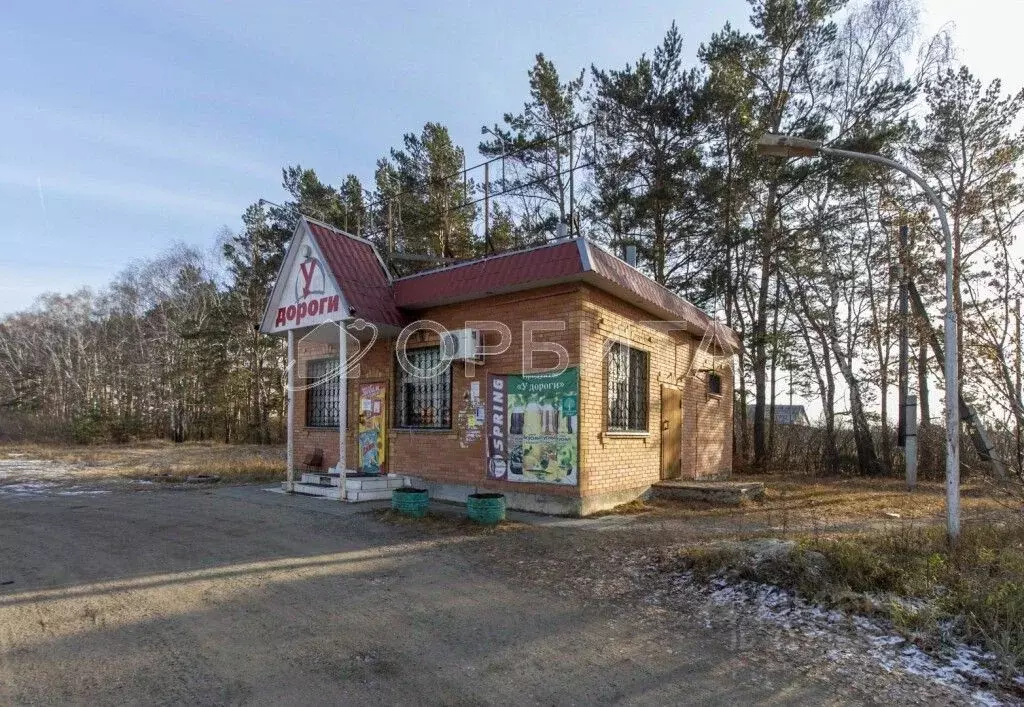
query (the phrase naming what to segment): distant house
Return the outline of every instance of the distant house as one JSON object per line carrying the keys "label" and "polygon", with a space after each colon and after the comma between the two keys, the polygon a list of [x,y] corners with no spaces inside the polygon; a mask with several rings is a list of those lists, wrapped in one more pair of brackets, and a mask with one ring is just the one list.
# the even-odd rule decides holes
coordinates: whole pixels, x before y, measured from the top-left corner
{"label": "distant house", "polygon": [[[809,426],[809,420],[804,406],[800,405],[775,405],[775,423],[781,425],[792,425]],[[747,405],[747,417],[748,421],[753,419],[754,415],[754,405]],[[770,414],[771,406],[766,406],[766,417]]]}

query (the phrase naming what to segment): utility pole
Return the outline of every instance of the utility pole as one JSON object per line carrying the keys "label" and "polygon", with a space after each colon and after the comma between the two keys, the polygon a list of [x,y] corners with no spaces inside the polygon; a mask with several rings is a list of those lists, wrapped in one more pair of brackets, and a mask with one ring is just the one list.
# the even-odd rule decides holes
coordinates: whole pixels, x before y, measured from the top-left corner
{"label": "utility pole", "polygon": [[899,318],[899,367],[898,382],[899,386],[898,423],[898,446],[905,449],[905,441],[907,430],[906,408],[909,389],[909,336],[908,332],[909,304],[909,296],[907,284],[908,268],[907,252],[909,227],[905,224],[900,224],[899,231],[898,270],[899,278],[898,312]]}
{"label": "utility pole", "polygon": [[916,488],[917,474],[917,397],[909,394],[909,226],[904,223],[899,228],[899,396],[898,444],[904,451],[906,485],[909,492]]}
{"label": "utility pole", "polygon": [[906,483],[908,491],[912,491],[916,489],[917,472],[917,396],[907,394],[905,408],[902,413],[906,421],[906,425],[904,433],[904,448],[906,468]]}

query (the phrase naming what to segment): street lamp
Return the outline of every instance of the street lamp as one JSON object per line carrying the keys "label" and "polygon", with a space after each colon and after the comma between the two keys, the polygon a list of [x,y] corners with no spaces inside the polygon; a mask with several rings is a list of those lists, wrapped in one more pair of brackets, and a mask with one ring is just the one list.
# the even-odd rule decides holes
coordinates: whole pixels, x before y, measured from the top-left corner
{"label": "street lamp", "polygon": [[953,242],[945,209],[935,193],[921,176],[903,164],[878,155],[837,149],[824,146],[821,141],[783,135],[767,134],[758,139],[757,150],[760,155],[784,157],[831,157],[879,164],[903,173],[920,186],[938,214],[945,240],[946,275],[945,346],[945,365],[946,443],[947,531],[950,542],[955,544],[960,534],[960,508],[959,431],[960,425],[957,338],[957,323],[954,305]]}

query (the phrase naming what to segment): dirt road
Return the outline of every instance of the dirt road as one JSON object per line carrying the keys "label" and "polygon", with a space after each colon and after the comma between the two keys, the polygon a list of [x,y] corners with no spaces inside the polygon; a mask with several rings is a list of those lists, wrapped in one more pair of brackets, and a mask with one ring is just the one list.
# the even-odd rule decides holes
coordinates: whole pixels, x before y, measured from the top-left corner
{"label": "dirt road", "polygon": [[364,507],[268,493],[255,487],[180,490],[108,487],[100,494],[0,494],[0,703],[96,703],[597,704],[879,703],[957,698],[914,677],[878,670],[870,674],[833,662],[795,639],[791,651],[762,639],[759,629],[723,631],[701,617],[663,610],[625,592],[607,591],[577,577],[575,568],[593,567],[610,558],[611,535],[554,527],[526,527],[492,533],[388,523]]}

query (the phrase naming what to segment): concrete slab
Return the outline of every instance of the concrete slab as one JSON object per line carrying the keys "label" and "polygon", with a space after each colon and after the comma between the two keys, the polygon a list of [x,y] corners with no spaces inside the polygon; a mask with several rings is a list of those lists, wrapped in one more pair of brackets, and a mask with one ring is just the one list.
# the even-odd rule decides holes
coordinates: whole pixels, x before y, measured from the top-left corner
{"label": "concrete slab", "polygon": [[745,500],[756,500],[763,497],[765,489],[764,483],[758,482],[702,481],[694,480],[666,480],[652,485],[652,493],[655,498],[670,500],[697,501],[725,505],[738,505]]}

